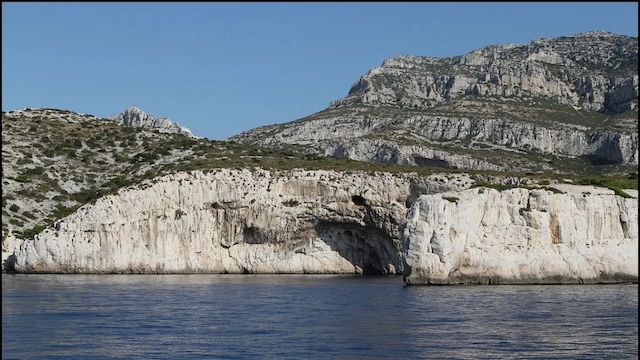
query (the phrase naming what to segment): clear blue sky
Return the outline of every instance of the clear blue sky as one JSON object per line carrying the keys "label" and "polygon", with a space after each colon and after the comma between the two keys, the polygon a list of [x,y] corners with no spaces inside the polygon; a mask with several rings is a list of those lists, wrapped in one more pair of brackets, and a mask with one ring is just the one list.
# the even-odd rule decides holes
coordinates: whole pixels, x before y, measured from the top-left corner
{"label": "clear blue sky", "polygon": [[132,105],[159,117],[168,117],[191,129],[197,135],[213,139],[223,139],[258,126],[288,122],[325,109],[330,102],[346,96],[351,85],[369,69],[380,65],[384,59],[403,54],[440,57],[460,55],[487,45],[511,43],[528,44],[532,39],[568,35],[593,30],[602,30],[638,37],[638,2],[602,3],[583,2],[445,3],[216,3],[12,3],[2,2],[2,111],[28,107],[50,107],[109,117]]}

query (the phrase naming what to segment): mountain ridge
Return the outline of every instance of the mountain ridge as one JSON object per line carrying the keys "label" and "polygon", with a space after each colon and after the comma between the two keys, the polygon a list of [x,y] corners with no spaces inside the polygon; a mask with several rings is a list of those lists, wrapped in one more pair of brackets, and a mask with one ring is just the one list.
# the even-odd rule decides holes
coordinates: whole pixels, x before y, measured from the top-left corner
{"label": "mountain ridge", "polygon": [[600,163],[617,164],[623,173],[638,164],[637,131],[638,74],[637,38],[600,31],[593,31],[569,36],[532,40],[530,44],[489,45],[459,56],[440,58],[401,55],[384,60],[381,66],[369,70],[354,83],[345,97],[332,102],[325,110],[291,122],[256,128],[231,137],[227,140],[278,148],[295,148],[299,151],[323,156],[344,157],[357,160],[412,165],[441,163],[445,166],[469,169],[517,169],[521,171],[558,171],[562,172],[602,170],[591,165]]}

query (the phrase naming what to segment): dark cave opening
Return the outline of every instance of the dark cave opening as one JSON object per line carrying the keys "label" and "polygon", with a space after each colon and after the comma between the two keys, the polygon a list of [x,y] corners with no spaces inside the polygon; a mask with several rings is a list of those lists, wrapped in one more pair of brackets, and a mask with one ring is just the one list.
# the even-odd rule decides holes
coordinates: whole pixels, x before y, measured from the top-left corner
{"label": "dark cave opening", "polygon": [[353,195],[351,198],[353,203],[356,205],[361,206],[365,206],[366,204],[366,199],[361,196],[357,195]]}
{"label": "dark cave opening", "polygon": [[319,238],[325,243],[334,251],[338,252],[341,256],[360,269],[362,275],[395,275],[401,273],[401,261],[400,250],[395,247],[393,239],[381,229],[361,225],[335,222],[322,222],[316,225],[316,232]]}

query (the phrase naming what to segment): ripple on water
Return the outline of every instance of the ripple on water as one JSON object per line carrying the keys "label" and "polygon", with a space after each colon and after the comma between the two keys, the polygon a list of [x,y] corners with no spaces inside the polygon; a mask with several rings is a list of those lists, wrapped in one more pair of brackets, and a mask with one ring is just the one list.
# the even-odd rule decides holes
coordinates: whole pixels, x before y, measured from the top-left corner
{"label": "ripple on water", "polygon": [[491,286],[471,286],[403,287],[401,277],[286,275],[34,275],[2,274],[2,358],[128,359],[135,358],[173,359],[177,358],[272,359],[435,359],[522,359],[603,359],[638,358],[638,285]]}

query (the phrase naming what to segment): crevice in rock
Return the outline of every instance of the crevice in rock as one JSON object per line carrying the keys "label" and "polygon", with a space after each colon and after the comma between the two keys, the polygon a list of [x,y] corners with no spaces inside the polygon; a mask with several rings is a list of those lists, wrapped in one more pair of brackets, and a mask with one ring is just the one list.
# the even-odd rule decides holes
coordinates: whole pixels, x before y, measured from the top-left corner
{"label": "crevice in rock", "polygon": [[7,273],[15,273],[15,266],[16,258],[14,254],[11,254],[3,263],[3,271]]}

